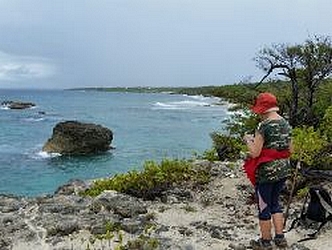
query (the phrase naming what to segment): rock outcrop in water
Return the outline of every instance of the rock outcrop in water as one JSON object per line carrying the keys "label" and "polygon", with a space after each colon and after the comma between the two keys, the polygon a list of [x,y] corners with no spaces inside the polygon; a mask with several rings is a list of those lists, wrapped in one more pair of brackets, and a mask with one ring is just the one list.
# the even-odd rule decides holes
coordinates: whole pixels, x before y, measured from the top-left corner
{"label": "rock outcrop in water", "polygon": [[3,101],[1,104],[1,105],[10,109],[27,109],[35,106],[35,104],[30,102],[11,101]]}
{"label": "rock outcrop in water", "polygon": [[110,145],[113,139],[113,134],[111,130],[100,125],[89,123],[84,123],[76,121],[65,121],[57,124],[54,128],[52,137],[47,141],[43,147],[43,151],[50,153],[58,153],[62,155],[87,155],[104,152],[110,149],[112,147]]}

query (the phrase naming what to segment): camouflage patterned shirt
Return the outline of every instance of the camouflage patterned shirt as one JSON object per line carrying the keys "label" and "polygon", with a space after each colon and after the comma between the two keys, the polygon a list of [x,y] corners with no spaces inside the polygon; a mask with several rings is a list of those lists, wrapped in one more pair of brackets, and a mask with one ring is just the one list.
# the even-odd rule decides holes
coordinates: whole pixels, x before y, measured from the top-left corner
{"label": "camouflage patterned shirt", "polygon": [[[284,118],[277,120],[266,120],[261,122],[258,127],[258,132],[262,135],[264,139],[264,143],[263,148],[282,150],[288,149],[291,139],[291,128],[289,124]],[[261,164],[258,169],[256,174],[256,178],[257,182],[261,183],[268,182],[273,182],[287,177],[290,173],[290,163],[289,159],[278,159],[273,161]]]}

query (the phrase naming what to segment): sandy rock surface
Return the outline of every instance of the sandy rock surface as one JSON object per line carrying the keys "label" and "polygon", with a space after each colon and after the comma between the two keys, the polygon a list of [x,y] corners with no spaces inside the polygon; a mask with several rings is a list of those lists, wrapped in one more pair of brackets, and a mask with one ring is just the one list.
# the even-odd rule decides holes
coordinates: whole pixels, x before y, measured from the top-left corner
{"label": "sandy rock surface", "polygon": [[[11,197],[0,197],[0,217],[2,232],[0,239],[0,249],[27,250],[103,249],[113,249],[135,239],[143,234],[158,241],[159,249],[184,250],[240,250],[249,249],[249,240],[259,238],[259,232],[256,216],[257,212],[253,197],[253,189],[241,169],[242,162],[233,163],[221,162],[210,163],[205,161],[195,163],[201,167],[210,169],[212,176],[211,182],[205,187],[198,189],[176,188],[168,192],[166,198],[153,201],[144,201],[112,191],[107,192],[96,198],[83,199],[76,195],[77,189],[84,188],[84,183],[77,181],[73,182],[74,187],[66,185],[52,196],[30,200]],[[330,221],[322,230],[317,239],[300,243],[296,242],[312,231],[299,227],[286,234],[289,244],[289,249],[298,250],[332,250],[332,225]],[[101,226],[106,221],[116,222],[121,226],[121,230],[114,234],[111,240],[103,239],[99,240],[94,235],[105,232]],[[291,205],[289,223],[298,215],[303,201],[296,201]]]}

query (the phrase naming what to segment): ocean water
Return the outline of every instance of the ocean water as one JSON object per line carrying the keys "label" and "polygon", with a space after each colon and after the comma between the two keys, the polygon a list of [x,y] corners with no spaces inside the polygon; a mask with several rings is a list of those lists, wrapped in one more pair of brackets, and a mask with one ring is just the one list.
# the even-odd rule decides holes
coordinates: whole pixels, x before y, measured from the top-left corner
{"label": "ocean water", "polygon": [[[145,160],[152,160],[159,161],[164,158],[191,158],[194,152],[201,153],[213,145],[209,134],[213,131],[222,129],[224,119],[228,117],[227,106],[217,105],[218,99],[199,96],[173,95],[164,93],[151,94],[141,93],[122,93],[90,91],[40,90],[0,90],[0,102],[8,100],[31,102],[37,104],[34,108],[22,110],[11,110],[0,107],[0,193],[33,196],[53,193],[57,187],[75,178],[84,180],[104,177],[134,169],[140,170]],[[75,157],[53,156],[41,151],[43,145],[52,134],[53,127],[60,121],[75,120],[83,122],[95,123],[110,128],[113,132],[114,138],[112,144],[115,148],[103,154],[93,156]]]}

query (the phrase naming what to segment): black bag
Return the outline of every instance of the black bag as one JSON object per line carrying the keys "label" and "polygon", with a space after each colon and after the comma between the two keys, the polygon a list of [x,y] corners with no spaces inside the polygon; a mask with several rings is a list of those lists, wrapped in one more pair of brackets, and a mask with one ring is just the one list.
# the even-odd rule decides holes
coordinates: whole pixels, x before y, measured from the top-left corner
{"label": "black bag", "polygon": [[299,242],[306,241],[306,240],[315,239],[317,235],[321,229],[328,221],[332,221],[332,201],[330,196],[324,188],[320,187],[311,187],[305,199],[300,216],[300,217],[294,219],[289,230],[288,231],[292,230],[296,226],[300,223],[305,224],[309,220],[313,222],[320,223],[317,229],[314,233],[308,234],[309,237],[299,240]]}

